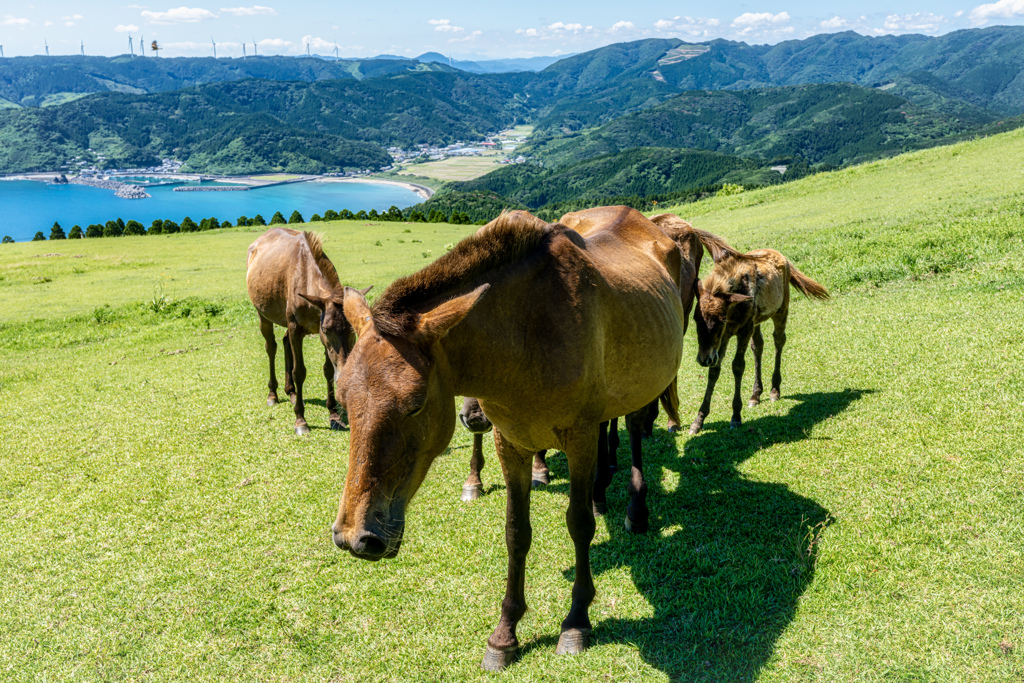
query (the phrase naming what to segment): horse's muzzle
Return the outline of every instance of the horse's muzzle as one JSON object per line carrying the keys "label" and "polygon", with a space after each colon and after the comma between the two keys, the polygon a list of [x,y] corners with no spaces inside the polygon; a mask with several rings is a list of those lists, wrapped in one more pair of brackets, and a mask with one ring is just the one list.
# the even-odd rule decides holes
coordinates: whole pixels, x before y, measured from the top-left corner
{"label": "horse's muzzle", "polygon": [[387,539],[378,534],[364,530],[360,533],[354,535],[351,539],[347,538],[343,530],[336,530],[332,528],[333,540],[336,546],[343,550],[347,550],[356,558],[372,561],[394,558],[398,554],[402,541],[402,534],[392,539]]}

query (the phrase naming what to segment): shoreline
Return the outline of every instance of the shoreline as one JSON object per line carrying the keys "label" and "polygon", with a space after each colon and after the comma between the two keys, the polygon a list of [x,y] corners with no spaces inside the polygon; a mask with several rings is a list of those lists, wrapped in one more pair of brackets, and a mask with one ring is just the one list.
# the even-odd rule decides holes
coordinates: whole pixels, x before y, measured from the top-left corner
{"label": "shoreline", "polygon": [[430,198],[435,192],[432,188],[422,185],[410,182],[389,179],[341,177],[322,177],[309,182],[345,182],[368,183],[381,183],[401,186],[414,192],[425,200]]}

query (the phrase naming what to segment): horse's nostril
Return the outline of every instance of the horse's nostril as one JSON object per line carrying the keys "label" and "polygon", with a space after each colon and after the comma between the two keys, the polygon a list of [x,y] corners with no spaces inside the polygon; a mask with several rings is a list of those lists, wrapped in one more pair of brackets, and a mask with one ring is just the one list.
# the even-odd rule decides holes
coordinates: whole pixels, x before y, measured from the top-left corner
{"label": "horse's nostril", "polygon": [[354,549],[357,549],[358,554],[370,557],[380,557],[384,555],[387,550],[387,545],[384,540],[377,536],[370,534],[366,534],[360,538]]}

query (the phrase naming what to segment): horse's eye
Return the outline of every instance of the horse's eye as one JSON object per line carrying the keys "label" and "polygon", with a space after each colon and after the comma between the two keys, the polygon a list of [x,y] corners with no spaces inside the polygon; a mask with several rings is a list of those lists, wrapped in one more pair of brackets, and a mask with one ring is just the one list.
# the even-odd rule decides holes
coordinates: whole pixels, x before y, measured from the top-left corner
{"label": "horse's eye", "polygon": [[406,414],[406,417],[414,417],[423,411],[425,407],[425,403],[412,410]]}

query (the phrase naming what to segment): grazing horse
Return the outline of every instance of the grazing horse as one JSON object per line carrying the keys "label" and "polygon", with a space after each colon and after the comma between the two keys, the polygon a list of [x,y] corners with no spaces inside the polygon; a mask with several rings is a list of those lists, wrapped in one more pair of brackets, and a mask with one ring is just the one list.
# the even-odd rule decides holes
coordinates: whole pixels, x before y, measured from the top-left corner
{"label": "grazing horse", "polygon": [[649,405],[676,376],[682,349],[682,309],[678,287],[679,253],[674,242],[640,213],[627,207],[608,207],[573,214],[601,225],[583,236],[562,224],[550,225],[521,210],[504,214],[423,269],[392,283],[371,308],[356,290],[345,288],[344,311],[359,337],[338,378],[338,389],[351,414],[350,462],[337,518],[332,527],[335,544],[360,558],[374,560],[397,556],[403,539],[406,509],[434,460],[451,441],[455,419],[451,408],[455,395],[475,396],[495,427],[495,444],[506,484],[506,535],[508,570],[500,621],[488,640],[482,667],[493,671],[510,665],[520,648],[515,627],[525,612],[525,565],[532,538],[529,510],[533,453],[555,447],[567,455],[570,483],[567,525],[576,553],[572,606],[562,625],[557,654],[579,653],[587,647],[591,630],[589,607],[595,594],[589,550],[595,531],[593,503],[600,423]]}
{"label": "grazing horse", "polygon": [[248,294],[257,311],[269,361],[268,406],[274,406],[278,402],[275,363],[277,345],[274,335],[274,324],[287,329],[283,339],[285,362],[285,390],[294,405],[296,434],[308,434],[310,430],[304,416],[303,386],[306,372],[302,349],[302,338],[307,335],[319,335],[325,349],[323,372],[328,388],[326,405],[332,430],[344,429],[345,423],[334,390],[335,368],[343,364],[355,341],[352,327],[343,314],[343,290],[334,266],[323,251],[321,237],[313,233],[283,228],[271,228],[249,246],[246,281]]}
{"label": "grazing horse", "polygon": [[[483,492],[483,487],[480,475],[485,463],[483,452],[483,435],[492,430],[492,424],[484,414],[477,398],[465,397],[462,408],[459,413],[459,418],[464,427],[473,434],[473,442],[469,474],[463,486],[461,500],[467,502],[479,499]],[[534,454],[532,470],[532,488],[538,488],[549,484],[549,472],[545,458],[546,451],[540,451]]]}
{"label": "grazing horse", "polygon": [[785,343],[791,285],[806,296],[824,300],[829,298],[829,293],[824,287],[798,270],[783,254],[770,249],[755,250],[745,254],[726,248],[712,253],[716,264],[703,280],[698,282],[699,301],[694,313],[699,347],[697,363],[709,369],[705,397],[690,428],[690,434],[698,434],[709,412],[712,394],[720,373],[721,361],[730,337],[737,336],[737,349],[732,365],[735,383],[731,427],[738,427],[741,423],[741,383],[744,370],[746,345],[750,343],[755,359],[755,381],[749,404],[751,408],[759,404],[762,391],[762,355],[764,343],[760,325],[767,320],[772,319],[775,348],[775,360],[770,397],[773,402],[780,396],[782,350]]}

